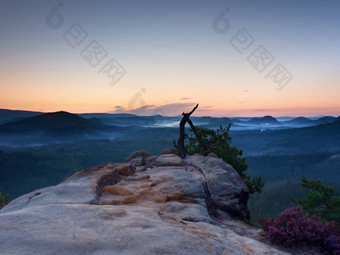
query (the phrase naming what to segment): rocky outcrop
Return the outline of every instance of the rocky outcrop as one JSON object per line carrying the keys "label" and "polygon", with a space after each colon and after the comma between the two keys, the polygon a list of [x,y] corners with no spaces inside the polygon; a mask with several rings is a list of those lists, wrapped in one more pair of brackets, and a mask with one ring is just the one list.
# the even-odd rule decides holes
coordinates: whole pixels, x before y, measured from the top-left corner
{"label": "rocky outcrop", "polygon": [[182,160],[168,148],[159,157],[140,151],[128,158],[125,163],[111,163],[77,172],[58,185],[41,189],[20,197],[3,208],[0,212],[0,254],[151,254],[279,254],[284,253],[251,238],[258,235],[258,230],[246,228],[237,219],[248,221],[249,213],[247,208],[248,190],[235,170],[229,165],[212,154],[206,157],[199,155],[189,156]]}

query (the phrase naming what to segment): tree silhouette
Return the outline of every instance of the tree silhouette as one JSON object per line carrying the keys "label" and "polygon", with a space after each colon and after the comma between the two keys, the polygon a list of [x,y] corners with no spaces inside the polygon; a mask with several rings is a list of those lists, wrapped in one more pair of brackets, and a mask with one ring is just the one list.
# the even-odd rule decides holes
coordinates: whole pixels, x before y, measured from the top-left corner
{"label": "tree silhouette", "polygon": [[185,132],[185,124],[188,122],[195,135],[197,135],[196,129],[193,124],[191,120],[189,118],[192,113],[198,108],[198,103],[193,109],[191,112],[187,113],[182,112],[183,117],[181,121],[180,122],[180,133],[178,141],[178,149],[179,155],[181,158],[185,158],[185,148],[184,143],[185,135],[184,130]]}

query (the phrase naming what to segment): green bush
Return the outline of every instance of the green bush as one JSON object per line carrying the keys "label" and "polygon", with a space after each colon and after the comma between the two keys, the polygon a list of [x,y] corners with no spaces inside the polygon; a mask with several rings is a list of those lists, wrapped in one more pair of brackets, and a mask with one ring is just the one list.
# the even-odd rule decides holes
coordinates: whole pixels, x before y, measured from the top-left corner
{"label": "green bush", "polygon": [[340,200],[339,193],[336,189],[323,185],[320,181],[316,179],[312,180],[302,177],[300,182],[301,186],[307,189],[306,195],[305,199],[291,199],[296,203],[300,205],[306,213],[312,215],[316,214],[324,221],[335,221],[340,223]]}
{"label": "green bush", "polygon": [[[230,125],[224,128],[221,125],[220,128],[215,131],[204,127],[198,126],[195,131],[191,130],[191,135],[189,138],[186,134],[186,138],[188,138],[188,144],[185,145],[186,152],[190,155],[197,153],[203,155],[207,155],[210,153],[214,153],[221,158],[226,162],[233,166],[245,183],[249,189],[250,194],[257,192],[261,192],[264,184],[261,179],[261,177],[252,178],[248,176],[244,173],[247,169],[248,166],[244,157],[242,157],[243,152],[237,148],[231,145],[232,139],[229,134]],[[177,149],[177,145],[175,141],[174,142],[175,149]]]}
{"label": "green bush", "polygon": [[4,193],[6,194],[2,194],[0,191],[0,209],[2,208],[10,202],[8,194]]}

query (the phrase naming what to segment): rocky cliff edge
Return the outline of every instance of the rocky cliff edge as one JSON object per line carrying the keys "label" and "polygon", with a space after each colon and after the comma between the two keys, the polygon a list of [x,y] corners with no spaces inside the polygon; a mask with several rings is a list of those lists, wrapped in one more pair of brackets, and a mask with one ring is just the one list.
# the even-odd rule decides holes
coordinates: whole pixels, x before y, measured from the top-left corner
{"label": "rocky cliff edge", "polygon": [[144,151],[137,151],[123,163],[111,163],[77,172],[58,185],[37,190],[16,199],[0,210],[0,254],[108,254],[133,255],[172,254],[176,255],[193,254],[286,254],[258,241],[259,230],[244,226],[249,219],[247,204],[249,194],[247,188],[237,173],[231,166],[212,154],[207,156],[195,155],[187,157],[183,160],[173,153],[172,149],[167,149],[159,156],[152,156]]}

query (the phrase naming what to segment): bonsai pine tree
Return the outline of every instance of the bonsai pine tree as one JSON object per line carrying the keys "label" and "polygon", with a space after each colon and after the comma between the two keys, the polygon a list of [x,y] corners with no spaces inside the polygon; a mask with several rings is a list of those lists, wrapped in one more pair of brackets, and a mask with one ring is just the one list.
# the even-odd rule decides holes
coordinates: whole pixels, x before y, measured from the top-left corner
{"label": "bonsai pine tree", "polygon": [[[243,152],[237,148],[231,145],[232,139],[229,134],[230,127],[230,123],[229,126],[223,128],[221,125],[220,128],[216,130],[212,130],[204,127],[199,126],[191,129],[191,136],[185,136],[189,141],[187,145],[185,145],[185,151],[190,155],[197,153],[203,155],[207,155],[210,153],[214,153],[221,158],[226,162],[233,166],[248,187],[250,194],[252,194],[256,192],[260,193],[264,185],[260,177],[252,178],[244,173],[247,169],[248,166],[244,157],[242,157]],[[177,150],[177,144],[174,141],[174,145]]]}

